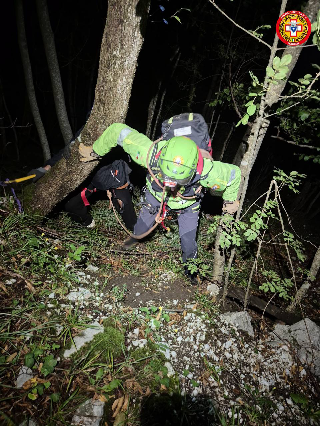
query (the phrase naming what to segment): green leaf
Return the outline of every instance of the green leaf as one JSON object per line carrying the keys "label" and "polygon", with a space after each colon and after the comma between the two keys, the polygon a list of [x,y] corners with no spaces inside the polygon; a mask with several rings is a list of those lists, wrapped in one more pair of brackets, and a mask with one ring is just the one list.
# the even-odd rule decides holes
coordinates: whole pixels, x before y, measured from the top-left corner
{"label": "green leaf", "polygon": [[306,111],[302,111],[304,112],[299,113],[299,118],[303,121],[304,121],[309,117],[309,113]]}
{"label": "green leaf", "polygon": [[254,115],[256,111],[256,105],[250,105],[247,109],[247,114],[250,116]]}
{"label": "green leaf", "polygon": [[276,71],[279,66],[280,66],[281,60],[280,58],[276,56],[273,60],[273,67]]}
{"label": "green leaf", "polygon": [[304,79],[311,79],[312,77],[312,75],[310,74],[306,74],[304,77]]}
{"label": "green leaf", "polygon": [[173,16],[173,18],[175,18],[181,25],[181,21],[179,17],[177,16]]}
{"label": "green leaf", "polygon": [[39,397],[38,396],[37,394],[29,393],[28,392],[28,397],[29,399],[34,401],[35,400]]}
{"label": "green leaf", "polygon": [[259,94],[255,93],[251,92],[251,94],[250,92],[248,96],[253,97],[255,97]]}
{"label": "green leaf", "polygon": [[201,386],[198,384],[200,383],[198,383],[193,379],[191,379],[191,382],[192,386],[197,387]]}
{"label": "green leaf", "polygon": [[96,374],[96,379],[97,381],[101,379],[102,378],[104,374],[104,370],[103,368],[99,368]]}
{"label": "green leaf", "polygon": [[283,56],[280,61],[281,66],[283,65],[287,65],[291,63],[292,59],[292,55],[291,54],[287,54]]}
{"label": "green leaf", "polygon": [[276,80],[280,80],[286,77],[286,73],[282,72],[277,72],[279,73],[276,73],[274,77]]}
{"label": "green leaf", "polygon": [[185,369],[183,372],[183,374],[185,377],[188,376],[189,372],[189,370]]}
{"label": "green leaf", "polygon": [[54,393],[50,395],[50,398],[52,402],[58,402],[60,397],[60,394],[58,393]]}
{"label": "green leaf", "polygon": [[43,384],[38,384],[36,388],[38,393],[38,395],[42,396],[44,392],[44,388]]}
{"label": "green leaf", "polygon": [[24,363],[26,367],[32,368],[35,363],[35,359],[34,358],[33,353],[29,353],[25,355],[25,359]]}
{"label": "green leaf", "polygon": [[290,394],[291,399],[296,403],[299,404],[306,404],[308,403],[308,399],[303,395],[299,394]]}
{"label": "green leaf", "polygon": [[51,382],[49,381],[48,381],[44,383],[44,387],[47,389],[51,386]]}
{"label": "green leaf", "polygon": [[275,74],[275,72],[269,65],[266,69],[266,73],[268,77],[273,77]]}
{"label": "green leaf", "polygon": [[162,315],[164,316],[163,317],[166,322],[169,322],[170,320],[170,316],[166,313]]}
{"label": "green leaf", "polygon": [[288,73],[289,69],[287,66],[280,66],[278,69],[279,72],[282,72],[286,74]]}
{"label": "green leaf", "polygon": [[248,123],[249,119],[249,115],[247,114],[245,114],[242,119],[241,121],[243,125],[246,125]]}
{"label": "green leaf", "polygon": [[311,32],[313,32],[317,30],[317,26],[318,26],[317,22],[313,22],[311,26]]}

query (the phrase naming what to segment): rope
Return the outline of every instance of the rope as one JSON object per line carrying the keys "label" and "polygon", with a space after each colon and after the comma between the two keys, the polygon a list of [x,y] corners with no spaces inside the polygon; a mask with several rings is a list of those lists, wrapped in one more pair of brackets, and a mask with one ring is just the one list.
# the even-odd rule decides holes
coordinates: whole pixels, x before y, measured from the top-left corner
{"label": "rope", "polygon": [[159,210],[155,218],[155,223],[149,230],[142,234],[138,235],[136,235],[130,232],[123,224],[120,219],[112,202],[112,196],[111,192],[107,189],[107,195],[109,199],[111,205],[116,218],[119,223],[124,230],[129,236],[138,240],[142,239],[149,235],[158,225],[160,223],[165,219],[161,217],[161,213],[163,205],[165,192],[165,188],[163,188],[162,197],[160,205]]}
{"label": "rope", "polygon": [[[151,176],[155,181],[157,184],[161,189],[165,189],[157,178],[152,171],[150,167],[149,160],[149,158],[151,151],[153,148],[162,138],[160,138],[153,142],[149,149],[147,153],[146,162],[148,170]],[[197,194],[202,191],[202,186],[199,186],[195,192],[195,195],[190,197],[184,196],[178,191],[176,195],[183,199],[188,200],[196,199],[197,197],[196,193]]]}

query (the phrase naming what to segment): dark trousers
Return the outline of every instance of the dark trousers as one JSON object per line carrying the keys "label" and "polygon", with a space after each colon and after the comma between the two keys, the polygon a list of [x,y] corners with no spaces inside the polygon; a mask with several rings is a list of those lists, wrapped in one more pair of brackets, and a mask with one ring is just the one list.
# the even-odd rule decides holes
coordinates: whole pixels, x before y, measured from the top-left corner
{"label": "dark trousers", "polygon": [[[69,200],[65,205],[65,209],[76,222],[84,226],[88,226],[92,221],[92,217],[89,212],[89,200],[96,192],[98,196],[104,191],[97,190],[90,184],[86,189]],[[121,216],[127,228],[132,232],[137,219],[130,193],[128,188],[122,189],[111,189],[110,191],[112,195],[112,202],[115,208]],[[117,201],[120,200],[120,203]]]}
{"label": "dark trousers", "polygon": [[[182,259],[184,263],[188,259],[192,259],[197,257],[197,244],[196,239],[199,215],[200,204],[198,200],[194,204],[189,207],[177,211],[179,231],[182,253]],[[147,190],[145,194],[146,200],[146,204],[141,208],[137,222],[134,228],[134,234],[140,235],[150,229],[154,223],[155,218],[159,210],[160,202]]]}

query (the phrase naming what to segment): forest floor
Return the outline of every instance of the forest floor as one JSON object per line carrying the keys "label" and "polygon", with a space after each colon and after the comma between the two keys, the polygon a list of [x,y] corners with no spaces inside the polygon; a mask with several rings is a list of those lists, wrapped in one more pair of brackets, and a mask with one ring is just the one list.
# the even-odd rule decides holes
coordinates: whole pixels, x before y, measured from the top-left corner
{"label": "forest floor", "polygon": [[[0,256],[1,339],[0,370],[1,383],[0,412],[1,424],[18,425],[29,418],[39,425],[71,425],[77,408],[88,399],[104,403],[103,425],[151,426],[160,425],[320,425],[320,390],[318,378],[307,363],[302,363],[295,348],[285,340],[279,342],[272,333],[276,320],[249,309],[249,332],[241,330],[226,320],[224,312],[243,312],[243,306],[230,298],[223,307],[220,297],[212,295],[208,290],[212,266],[214,233],[210,230],[211,220],[204,215],[200,221],[199,248],[201,283],[194,287],[185,279],[181,264],[179,240],[176,223],[170,223],[170,234],[159,230],[147,241],[126,252],[121,247],[125,235],[104,202],[98,202],[92,210],[97,225],[95,229],[85,229],[75,224],[63,213],[40,224],[28,215],[1,212]],[[231,283],[240,286],[247,282],[253,260],[254,245],[245,245],[230,275]],[[318,290],[314,289],[303,308],[305,316],[317,323],[320,308]],[[259,289],[264,276],[257,271],[253,284],[254,293],[284,308],[289,302],[271,293],[262,293]],[[264,252],[264,263],[275,269],[286,264],[281,246],[275,253],[274,246]],[[71,354],[80,336],[95,333],[92,341]],[[22,366],[28,376],[26,381],[17,388]],[[303,281],[308,257],[296,279]]]}

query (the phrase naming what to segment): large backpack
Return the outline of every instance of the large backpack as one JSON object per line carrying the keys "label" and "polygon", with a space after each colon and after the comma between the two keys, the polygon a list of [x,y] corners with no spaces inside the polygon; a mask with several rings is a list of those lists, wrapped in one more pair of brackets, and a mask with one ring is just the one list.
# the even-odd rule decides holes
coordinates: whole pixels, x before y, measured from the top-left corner
{"label": "large backpack", "polygon": [[200,149],[206,151],[212,156],[211,140],[208,131],[208,127],[202,115],[197,113],[182,113],[182,114],[173,116],[169,119],[164,121],[161,126],[162,136],[163,140],[168,140],[176,136],[185,136],[193,140],[197,145]]}

